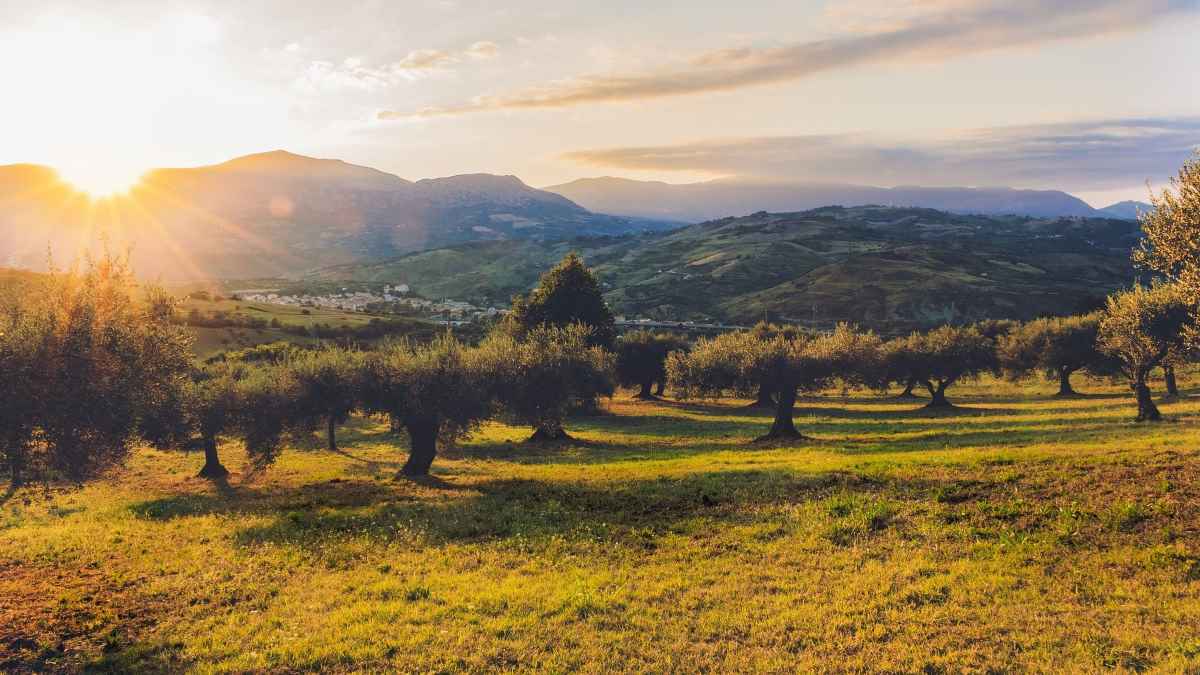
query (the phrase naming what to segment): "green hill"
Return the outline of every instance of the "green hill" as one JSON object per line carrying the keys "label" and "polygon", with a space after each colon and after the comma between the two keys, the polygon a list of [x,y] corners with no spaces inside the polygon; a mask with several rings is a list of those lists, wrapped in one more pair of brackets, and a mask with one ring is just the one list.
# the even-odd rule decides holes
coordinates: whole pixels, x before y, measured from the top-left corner
{"label": "green hill", "polygon": [[1108,219],[967,216],[916,208],[832,207],[797,213],[775,214],[763,213],[693,225],[663,234],[585,239],[564,242],[508,241],[475,243],[417,253],[378,263],[327,268],[312,275],[307,280],[407,283],[420,294],[494,304],[532,286],[541,272],[569,250],[579,251],[596,270],[610,302],[619,313],[665,319],[709,319],[748,324],[764,316],[826,325],[843,319],[889,329],[992,317],[1031,318],[1039,315],[1074,312],[1096,305],[1111,290],[1130,283],[1134,275],[1128,253],[1140,235],[1136,222]]}

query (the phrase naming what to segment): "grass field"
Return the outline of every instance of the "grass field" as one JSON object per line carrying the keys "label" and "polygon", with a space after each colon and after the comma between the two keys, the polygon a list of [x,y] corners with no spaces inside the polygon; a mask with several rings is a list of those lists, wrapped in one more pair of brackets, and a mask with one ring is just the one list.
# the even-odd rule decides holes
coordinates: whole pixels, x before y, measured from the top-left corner
{"label": "grass field", "polygon": [[1200,667],[1200,383],[1194,375],[1184,382],[1187,399],[1162,405],[1169,423],[1136,426],[1127,389],[1080,382],[1092,395],[1067,401],[1049,397],[1052,386],[989,382],[952,389],[960,409],[932,416],[914,404],[862,394],[805,399],[798,421],[815,440],[783,448],[748,445],[769,420],[734,401],[697,403],[612,401],[606,415],[571,421],[578,442],[553,449],[525,445],[528,430],[495,424],[439,458],[429,481],[396,480],[405,445],[378,423],[358,419],[345,430],[340,455],[309,445],[291,448],[265,473],[249,476],[236,446],[223,447],[225,463],[236,472],[224,486],[196,479],[200,456],[140,450],[121,472],[81,490],[11,494],[0,508],[0,670],[81,669],[243,671],[887,671],[891,672],[1163,670],[1171,673]]}

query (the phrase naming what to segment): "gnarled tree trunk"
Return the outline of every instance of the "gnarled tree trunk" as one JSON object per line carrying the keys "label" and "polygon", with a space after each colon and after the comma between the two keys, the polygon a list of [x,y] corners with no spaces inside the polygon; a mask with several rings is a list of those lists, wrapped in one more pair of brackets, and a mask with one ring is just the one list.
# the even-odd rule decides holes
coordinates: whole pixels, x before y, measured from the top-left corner
{"label": "gnarled tree trunk", "polygon": [[645,400],[649,400],[655,398],[652,393],[653,381],[651,380],[644,380],[640,385],[640,391],[634,398]]}
{"label": "gnarled tree trunk", "polygon": [[1077,392],[1073,389],[1070,378],[1073,371],[1066,368],[1060,368],[1058,372],[1060,388],[1056,396],[1065,397],[1076,396]]}
{"label": "gnarled tree trunk", "polygon": [[928,408],[943,408],[952,407],[945,394],[945,392],[950,383],[949,381],[941,381],[935,386],[931,381],[925,381],[925,385],[931,395],[931,401],[925,406]]}
{"label": "gnarled tree trunk", "polygon": [[535,428],[535,430],[529,440],[531,442],[553,442],[567,440],[571,438],[562,426],[561,422],[557,420],[545,420]]}
{"label": "gnarled tree trunk", "polygon": [[1158,409],[1153,400],[1151,392],[1143,376],[1135,383],[1134,388],[1138,405],[1138,414],[1135,420],[1136,422],[1157,421],[1161,421],[1162,417]]}
{"label": "gnarled tree trunk", "polygon": [[665,379],[661,379],[657,381],[656,387],[654,393],[655,396],[660,397],[664,396],[666,383]]}
{"label": "gnarled tree trunk", "polygon": [[755,442],[763,442],[767,441],[800,439],[804,437],[795,429],[793,418],[795,401],[797,397],[795,387],[785,387],[776,393],[777,399],[775,403],[775,416],[771,427],[767,434],[756,439]]}
{"label": "gnarled tree trunk", "polygon": [[895,397],[897,398],[902,399],[917,398],[914,392],[914,390],[919,381],[915,378],[910,378],[906,383],[903,391]]}
{"label": "gnarled tree trunk", "polygon": [[776,408],[777,402],[770,387],[765,384],[760,384],[756,396],[755,401],[748,406],[750,408]]}
{"label": "gnarled tree trunk", "polygon": [[1163,366],[1164,375],[1164,379],[1166,391],[1169,397],[1177,397],[1179,395],[1175,371],[1173,366]]}
{"label": "gnarled tree trunk", "polygon": [[401,468],[401,473],[406,476],[427,476],[437,453],[438,421],[436,417],[411,417],[405,419],[404,425],[410,438],[410,451],[407,463]]}
{"label": "gnarled tree trunk", "polygon": [[207,435],[202,439],[205,458],[205,463],[198,476],[202,478],[213,479],[221,479],[227,477],[229,474],[228,470],[221,464],[218,453],[216,436],[211,435]]}

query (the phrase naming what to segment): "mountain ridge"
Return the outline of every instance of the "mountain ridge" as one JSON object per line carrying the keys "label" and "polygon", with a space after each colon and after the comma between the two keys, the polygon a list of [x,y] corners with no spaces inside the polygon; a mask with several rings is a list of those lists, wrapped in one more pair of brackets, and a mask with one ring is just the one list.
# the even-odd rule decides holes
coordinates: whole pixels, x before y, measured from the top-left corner
{"label": "mountain ridge", "polygon": [[119,250],[131,248],[135,269],[145,276],[170,278],[227,278],[290,275],[334,264],[383,258],[407,252],[473,240],[516,238],[558,239],[669,228],[674,224],[590,212],[564,197],[532,188],[516,177],[473,174],[412,181],[369,167],[275,150],[235,158],[212,166],[152,169],[128,193],[95,201],[67,184],[52,168],[35,165],[0,165],[0,265],[41,269],[49,247],[58,259],[74,259],[106,242]]}
{"label": "mountain ridge", "polygon": [[1006,187],[935,187],[904,185],[889,188],[854,184],[722,179],[680,184],[605,176],[581,179],[542,188],[566,197],[586,208],[619,215],[666,218],[686,222],[700,222],[728,216],[745,215],[759,211],[778,212],[799,211],[833,205],[851,206],[870,205],[929,208],[956,213],[987,215],[1026,215],[1036,217],[1102,217],[1114,215],[1094,208],[1079,198],[1061,190],[1035,190]]}

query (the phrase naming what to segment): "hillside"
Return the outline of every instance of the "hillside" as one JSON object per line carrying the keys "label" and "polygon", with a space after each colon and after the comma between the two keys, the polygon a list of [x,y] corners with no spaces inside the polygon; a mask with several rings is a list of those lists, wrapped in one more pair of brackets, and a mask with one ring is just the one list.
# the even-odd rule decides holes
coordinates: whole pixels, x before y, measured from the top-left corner
{"label": "hillside", "polygon": [[470,175],[411,182],[384,172],[335,160],[315,159],[279,151],[243,157],[209,167],[151,170],[129,194],[96,202],[61,182],[51,169],[29,165],[0,166],[0,265],[43,268],[48,247],[60,261],[76,258],[83,249],[96,248],[105,237],[114,248],[132,247],[136,270],[143,275],[173,280],[288,275],[339,263],[377,259],[467,241],[518,238],[550,240],[664,228],[666,224],[593,213],[556,194],[532,189],[513,176]]}
{"label": "hillside", "polygon": [[748,324],[765,316],[827,324],[846,319],[896,331],[913,326],[991,317],[1031,318],[1039,315],[1072,312],[1095,306],[1110,290],[1130,283],[1133,277],[1128,255],[1139,234],[1136,223],[1112,219],[1044,219],[956,215],[932,210],[873,207],[832,207],[797,213],[773,214],[763,213],[693,225],[669,233],[549,243],[516,241],[461,245],[367,265],[348,265],[321,270],[308,279],[409,283],[420,294],[490,303],[502,300],[535,284],[539,274],[568,250],[578,250],[595,269],[615,310],[622,314],[669,319],[716,319]]}
{"label": "hillside", "polygon": [[1152,205],[1148,203],[1137,201],[1128,200],[1115,203],[1099,210],[1107,217],[1120,218],[1124,219],[1136,220],[1140,213],[1149,211],[1153,209]]}
{"label": "hillside", "polygon": [[890,188],[842,184],[763,182],[730,179],[687,184],[673,184],[605,177],[585,179],[544,188],[570,199],[586,208],[607,213],[691,222],[697,222],[760,211],[787,212],[811,209],[831,205],[876,205],[929,208],[964,214],[1004,215],[1015,214],[1044,218],[1069,216],[1135,218],[1123,209],[1104,214],[1070,194],[1055,190],[1022,190],[1006,188],[920,187],[905,186]]}

